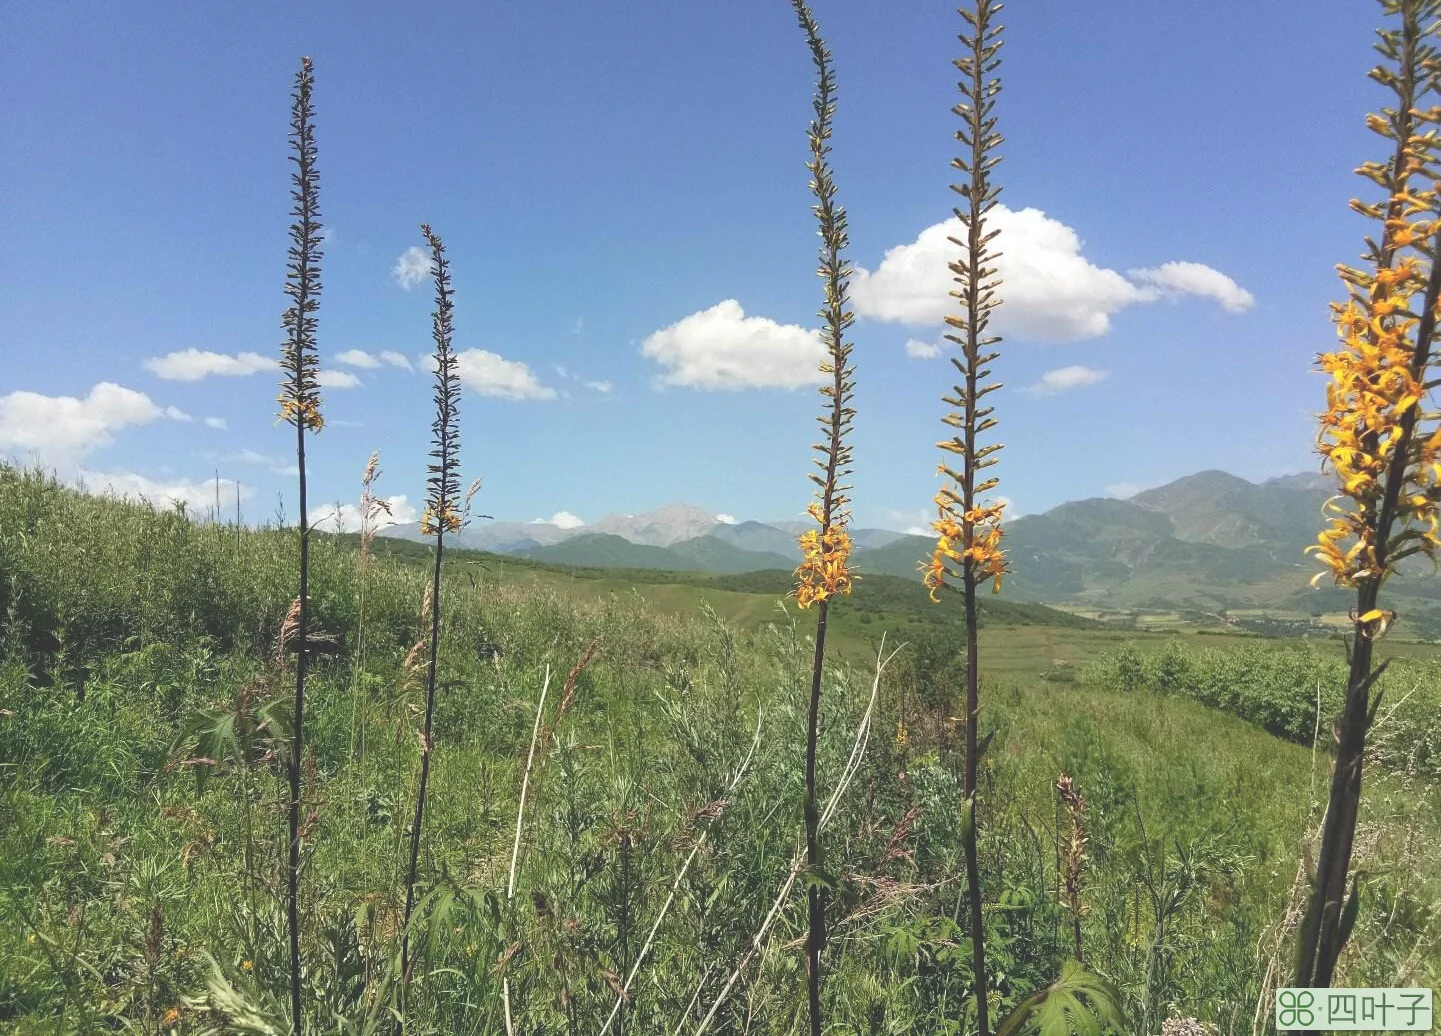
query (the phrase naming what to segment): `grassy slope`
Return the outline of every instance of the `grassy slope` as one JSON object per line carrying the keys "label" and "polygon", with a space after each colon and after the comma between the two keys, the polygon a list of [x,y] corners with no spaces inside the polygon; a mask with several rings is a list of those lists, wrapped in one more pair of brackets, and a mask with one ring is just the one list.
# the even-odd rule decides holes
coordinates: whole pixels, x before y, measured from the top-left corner
{"label": "grassy slope", "polygon": [[[158,772],[179,716],[257,672],[254,641],[195,638],[194,622],[271,636],[289,598],[292,537],[190,528],[138,510],[9,482],[0,492],[0,560],[7,594],[41,617],[64,618],[74,650],[90,644],[87,703],[27,684],[12,663],[0,676],[0,778],[7,824],[0,827],[0,908],[7,908],[0,962],[0,1020],[20,1018],[18,1033],[47,1032],[48,1005],[71,1002],[68,980],[100,1010],[138,1015],[130,975],[144,975],[146,911],[152,898],[165,904],[168,962],[158,970],[166,998],[201,981],[197,951],[211,951],[231,975],[253,955],[258,976],[284,967],[271,951],[237,942],[233,933],[239,825],[234,788]],[[1167,845],[1216,838],[1245,859],[1233,878],[1207,880],[1205,897],[1175,924],[1176,994],[1201,1016],[1248,1026],[1260,929],[1281,911],[1326,760],[1189,700],[1055,679],[1125,642],[1158,650],[1176,638],[1119,631],[1045,610],[995,611],[983,635],[985,726],[999,729],[989,754],[987,831],[991,887],[1042,888],[1055,823],[1053,779],[1073,774],[1089,799],[1092,846],[1087,933],[1090,958],[1136,999],[1147,926],[1127,911],[1138,884],[1139,824]],[[611,816],[626,772],[642,802],[663,800],[684,812],[707,799],[679,779],[703,779],[655,703],[687,692],[726,752],[748,740],[743,714],[759,699],[782,732],[793,709],[777,694],[776,637],[768,632],[787,574],[732,577],[583,572],[456,553],[451,566],[447,671],[459,682],[442,697],[429,868],[445,864],[467,888],[502,883],[520,759],[543,662],[563,672],[592,634],[606,645],[567,726],[578,740],[571,777],[542,783],[531,890],[553,888],[542,860],[567,858],[553,827],[578,806]],[[326,878],[317,915],[371,901],[383,912],[394,885],[395,818],[403,816],[413,759],[398,663],[412,638],[424,550],[383,544],[367,612],[368,661],[357,685],[346,662],[326,662],[317,670],[314,742],[326,782],[313,872]],[[884,628],[917,641],[888,680],[866,773],[848,808],[873,794],[884,803],[880,841],[909,797],[925,807],[914,837],[917,866],[940,866],[949,851],[955,791],[946,782],[956,733],[946,670],[919,672],[911,660],[953,607],[914,602],[905,582],[874,579],[836,614],[853,616],[840,653],[859,657]],[[1441,860],[1416,860],[1414,847],[1441,840],[1441,794],[1434,783],[1373,770],[1362,823],[1380,904],[1406,881],[1409,904],[1441,902]],[[717,835],[717,859],[739,860],[719,923],[738,938],[775,881],[757,871],[788,851],[786,834],[747,841],[786,819],[774,813],[793,798],[784,746],[766,739],[767,778],[736,804],[736,829]],[[344,542],[328,540],[316,549],[321,623],[354,643],[353,558]],[[1368,910],[1356,939],[1367,951],[1348,965],[1352,984],[1392,984],[1408,947],[1398,934],[1427,925],[1404,911],[1385,937]],[[433,1023],[443,1032],[480,1023],[460,1004],[494,1002],[485,975],[502,946],[482,942],[469,964],[463,939],[440,956],[470,983]],[[889,1019],[922,1024],[900,987],[909,972],[865,955],[888,938],[886,927],[869,933],[833,987],[842,999],[867,987],[853,968],[866,968],[899,991],[883,1001]],[[1021,983],[1055,929],[1017,930],[1009,959]],[[681,925],[661,955],[677,983],[704,937]],[[72,904],[87,911],[73,949],[46,950],[45,937],[60,939]],[[468,643],[484,634],[506,648],[498,666],[477,666]],[[68,952],[78,953],[112,984],[91,989],[88,971],[63,980]],[[1441,971],[1434,943],[1412,961],[1411,979]],[[1028,830],[1038,834],[1039,885],[1026,886]],[[730,638],[695,616],[703,600],[737,630]],[[542,989],[554,977],[537,955],[519,974]],[[163,638],[137,651],[118,648],[127,628]],[[1208,648],[1254,645],[1254,638],[1198,637]],[[674,864],[658,858],[651,880],[663,889]],[[887,736],[899,719],[911,731],[906,747]],[[667,824],[667,813],[645,805],[646,824]],[[441,1012],[446,980],[430,994]],[[609,853],[605,839],[576,843]],[[59,668],[55,692],[72,689]]]}

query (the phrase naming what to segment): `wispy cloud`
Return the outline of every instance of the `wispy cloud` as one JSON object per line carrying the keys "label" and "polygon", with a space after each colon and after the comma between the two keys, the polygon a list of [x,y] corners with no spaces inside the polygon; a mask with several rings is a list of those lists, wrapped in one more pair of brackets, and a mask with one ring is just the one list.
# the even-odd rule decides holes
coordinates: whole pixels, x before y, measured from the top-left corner
{"label": "wispy cloud", "polygon": [[381,367],[381,361],[376,357],[360,349],[351,349],[340,353],[335,358],[336,362],[364,369],[375,369]]}
{"label": "wispy cloud", "polygon": [[379,358],[387,364],[407,370],[414,370],[408,358],[402,353],[389,350],[379,352]]}
{"label": "wispy cloud", "polygon": [[1042,395],[1052,395],[1096,384],[1110,376],[1109,372],[1080,365],[1074,365],[1045,372],[1037,382],[1028,387],[1028,391]]}
{"label": "wispy cloud", "polygon": [[[1128,307],[1169,296],[1188,295],[1217,299],[1228,312],[1243,312],[1255,300],[1228,276],[1200,263],[1171,261],[1155,268],[1131,271],[1131,280],[1117,271],[1097,266],[1082,255],[1082,241],[1074,229],[1034,208],[1015,210],[997,204],[988,217],[988,226],[1001,232],[995,245],[1001,254],[995,264],[1003,284],[1001,295],[1005,303],[996,310],[991,324],[995,333],[1034,340],[1077,340],[1107,334],[1113,316]],[[939,326],[956,305],[947,293],[955,287],[948,265],[960,252],[949,239],[964,237],[962,221],[954,217],[924,229],[915,241],[888,249],[874,272],[857,266],[851,286],[857,314],[871,319],[920,326]]]}
{"label": "wispy cloud", "polygon": [[275,369],[278,365],[276,359],[249,351],[232,355],[191,348],[144,360],[143,367],[163,380],[182,381],[197,381],[209,376],[244,376]]}
{"label": "wispy cloud", "polygon": [[203,423],[210,428],[220,430],[227,430],[228,426],[226,419],[219,417],[205,417]]}
{"label": "wispy cloud", "polygon": [[410,290],[431,275],[431,260],[429,254],[417,246],[411,246],[397,258],[392,270],[392,280],[405,290]]}
{"label": "wispy cloud", "polygon": [[1239,286],[1231,277],[1202,264],[1192,262],[1172,261],[1150,269],[1140,269],[1129,271],[1132,278],[1153,286],[1165,293],[1173,295],[1188,295],[1215,298],[1227,312],[1238,313],[1251,308],[1255,302],[1254,295]]}
{"label": "wispy cloud", "polygon": [[908,357],[919,359],[930,359],[939,356],[942,350],[938,344],[929,343],[914,338],[906,341],[904,348]]}
{"label": "wispy cloud", "polygon": [[646,337],[640,351],[666,370],[654,380],[657,387],[684,386],[710,390],[735,390],[755,388],[791,389],[817,384],[823,379],[818,367],[825,354],[819,332],[796,325],[784,325],[763,317],[747,317],[738,301],[730,298],[708,309],[693,314]]}
{"label": "wispy cloud", "polygon": [[358,387],[362,384],[361,380],[355,375],[349,372],[335,369],[324,369],[317,372],[317,382],[319,386],[334,389],[346,389]]}

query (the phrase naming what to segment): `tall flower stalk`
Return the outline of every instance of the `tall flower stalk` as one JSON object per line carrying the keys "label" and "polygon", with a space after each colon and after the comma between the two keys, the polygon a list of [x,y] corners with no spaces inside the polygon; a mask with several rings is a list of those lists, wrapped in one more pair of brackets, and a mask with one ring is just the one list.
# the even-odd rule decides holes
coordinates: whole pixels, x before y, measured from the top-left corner
{"label": "tall flower stalk", "polygon": [[425,224],[420,228],[429,248],[435,287],[435,309],[432,313],[436,386],[434,397],[436,416],[432,427],[427,506],[421,521],[421,533],[437,537],[432,576],[429,643],[424,720],[420,740],[420,775],[411,835],[402,936],[401,969],[403,990],[408,987],[410,977],[410,937],[409,924],[413,911],[421,837],[433,745],[432,734],[442,607],[441,578],[444,535],[461,529],[458,432],[458,405],[461,389],[458,371],[458,358],[452,350],[453,326],[452,321],[453,299],[448,262],[442,240]]}
{"label": "tall flower stalk", "polygon": [[309,652],[309,536],[305,440],[306,430],[318,432],[323,428],[318,382],[317,317],[321,287],[319,263],[322,256],[318,202],[318,180],[312,106],[313,70],[311,59],[304,57],[295,78],[290,132],[293,204],[285,292],[292,302],[282,316],[287,336],[280,365],[285,375],[279,397],[280,417],[295,428],[298,477],[299,590],[295,634],[298,639],[294,709],[288,766],[290,789],[288,808],[287,919],[289,934],[292,1026],[296,1035],[303,1032],[298,906],[301,829],[300,818],[305,689]]}
{"label": "tall flower stalk", "polygon": [[844,337],[855,316],[847,309],[850,266],[841,256],[848,243],[846,213],[835,200],[836,188],[828,161],[835,103],[835,82],[830,55],[812,13],[803,0],[791,0],[800,25],[805,34],[817,72],[814,115],[809,127],[811,189],[818,201],[814,207],[821,239],[819,274],[825,285],[821,335],[827,353],[819,370],[830,378],[819,390],[826,401],[819,419],[824,437],[813,448],[822,455],[814,461],[821,472],[808,475],[817,488],[817,499],[806,509],[820,527],[803,533],[799,541],[804,555],[794,592],[800,609],[817,603],[818,611],[807,726],[804,803],[806,847],[808,926],[805,957],[811,1036],[821,1034],[821,956],[825,943],[825,884],[816,787],[816,762],[820,706],[829,602],[836,593],[850,593],[853,577],[846,568],[852,545],[846,529],[849,486],[839,483],[852,469],[851,447],[844,442],[855,413],[849,406],[854,386],[851,347]]}
{"label": "tall flower stalk", "polygon": [[938,542],[930,562],[923,564],[923,582],[937,602],[939,590],[961,584],[966,632],[966,712],[963,791],[964,801],[963,843],[969,896],[973,970],[979,1033],[988,1036],[989,1026],[982,901],[977,853],[976,804],[979,698],[977,583],[990,577],[997,593],[1008,564],[999,546],[1002,503],[984,506],[977,499],[998,486],[996,477],[977,482],[978,472],[995,464],[1001,444],[978,446],[978,436],[996,425],[991,406],[980,406],[984,397],[1002,386],[998,383],[981,386],[991,371],[985,366],[999,354],[980,352],[1001,340],[985,334],[991,313],[1001,302],[995,295],[1001,283],[992,264],[999,257],[989,246],[1000,231],[986,229],[986,213],[994,207],[1001,188],[990,183],[989,172],[1001,159],[995,152],[1001,141],[993,113],[1000,80],[984,78],[998,68],[1001,26],[992,22],[1004,6],[989,0],[976,0],[975,12],[959,9],[969,28],[958,37],[966,53],[954,63],[964,76],[958,85],[964,100],[952,109],[964,122],[956,137],[968,151],[951,164],[970,178],[953,187],[966,203],[952,211],[967,231],[964,240],[952,238],[963,254],[948,266],[958,287],[949,294],[960,302],[962,315],[945,317],[954,332],[944,336],[962,351],[952,362],[963,379],[943,401],[953,409],[941,419],[958,433],[936,445],[962,459],[960,472],[943,462],[938,469],[947,482],[936,495]]}
{"label": "tall flower stalk", "polygon": [[1352,210],[1382,223],[1380,244],[1367,237],[1366,268],[1338,267],[1351,297],[1331,308],[1343,346],[1318,358],[1319,368],[1331,377],[1317,447],[1338,478],[1341,493],[1328,504],[1328,526],[1309,550],[1324,564],[1335,583],[1357,591],[1346,698],[1338,726],[1329,797],[1309,897],[1299,932],[1294,986],[1328,987],[1357,913],[1356,885],[1347,888],[1361,789],[1365,739],[1380,700],[1370,692],[1388,663],[1372,667],[1374,645],[1396,616],[1378,605],[1379,590],[1403,558],[1420,553],[1436,560],[1441,482],[1441,414],[1421,408],[1433,382],[1427,382],[1441,286],[1441,264],[1436,263],[1441,210],[1438,200],[1437,129],[1441,107],[1421,105],[1438,90],[1441,56],[1426,40],[1437,35],[1441,0],[1380,0],[1385,14],[1402,18],[1399,30],[1382,31],[1377,49],[1386,60],[1369,75],[1396,95],[1396,106],[1368,116],[1367,126],[1393,144],[1386,162],[1367,162],[1357,172],[1387,191],[1384,203],[1351,202]]}

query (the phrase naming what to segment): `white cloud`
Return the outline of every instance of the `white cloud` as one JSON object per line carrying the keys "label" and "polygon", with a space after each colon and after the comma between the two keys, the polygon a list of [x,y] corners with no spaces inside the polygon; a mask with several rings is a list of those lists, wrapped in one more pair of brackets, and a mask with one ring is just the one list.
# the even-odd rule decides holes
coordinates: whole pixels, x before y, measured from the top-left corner
{"label": "white cloud", "polygon": [[203,423],[210,428],[220,430],[227,430],[228,426],[226,419],[218,417],[206,417]]}
{"label": "white cloud", "polygon": [[1080,365],[1075,365],[1048,371],[1043,374],[1039,381],[1028,387],[1028,391],[1044,395],[1050,395],[1096,384],[1110,376],[1108,372]]}
{"label": "white cloud", "polygon": [[612,392],[613,388],[613,384],[607,380],[596,380],[594,381],[584,381],[585,386],[601,394],[608,394]]}
{"label": "white cloud", "polygon": [[336,355],[336,362],[365,369],[374,369],[381,366],[381,361],[367,352],[357,349],[351,349]]}
{"label": "white cloud", "polygon": [[172,406],[168,406],[163,409],[164,416],[171,419],[190,423],[193,419],[191,415],[176,407]]}
{"label": "white cloud", "polygon": [[1186,294],[1217,299],[1226,311],[1234,313],[1243,312],[1255,304],[1254,296],[1240,286],[1231,278],[1205,265],[1192,262],[1172,261],[1155,268],[1130,270],[1131,277],[1156,287],[1170,294]]}
{"label": "white cloud", "polygon": [[[312,528],[332,532],[360,532],[362,513],[359,504],[343,503],[338,506],[333,503],[315,507],[310,510],[309,521]],[[377,517],[376,528],[383,529],[394,525],[415,522],[420,519],[420,512],[409,502],[406,493],[383,498],[390,508],[390,514],[381,511]]]}
{"label": "white cloud", "polygon": [[584,318],[579,316],[575,321],[571,328],[572,334],[579,335],[583,333],[584,329]]}
{"label": "white cloud", "polygon": [[267,468],[272,473],[282,475],[298,475],[298,468],[292,459],[263,453],[248,447],[228,454],[200,454],[212,460],[226,464],[240,464]]}
{"label": "white cloud", "polygon": [[1104,496],[1115,499],[1127,499],[1142,491],[1142,487],[1132,482],[1123,482],[1106,486]]}
{"label": "white cloud", "polygon": [[[470,349],[457,353],[459,379],[464,385],[485,396],[518,400],[529,399],[543,400],[556,398],[556,392],[542,383],[524,362],[507,360],[495,353],[479,349]],[[434,370],[434,359],[430,356],[428,366]]]}
{"label": "white cloud", "polygon": [[[81,471],[76,480],[88,494],[147,500],[158,507],[172,506],[174,502],[183,502],[191,515],[197,516],[215,510],[218,482],[214,479],[201,481],[185,480],[158,481],[138,474],[125,472],[109,473]],[[234,505],[238,484],[233,480],[219,479],[218,492],[222,511]],[[254,491],[241,483],[239,493],[241,500],[250,498]]]}
{"label": "white cloud", "polygon": [[925,342],[917,339],[908,339],[904,347],[908,357],[919,359],[927,359],[934,358],[940,355],[942,350],[939,345]]}
{"label": "white cloud", "polygon": [[394,351],[386,350],[379,353],[379,358],[386,363],[392,366],[403,368],[407,370],[414,370],[408,358],[404,354]]}
{"label": "white cloud", "polygon": [[794,325],[783,325],[764,317],[746,317],[740,303],[729,298],[708,309],[693,314],[645,338],[641,352],[667,370],[654,381],[658,387],[673,385],[718,390],[757,388],[796,388],[817,384],[824,378],[818,368],[825,354],[819,332]]}
{"label": "white cloud", "polygon": [[574,529],[585,525],[584,520],[570,512],[561,510],[557,512],[548,518],[535,518],[528,524],[551,524],[563,529]]}
{"label": "white cloud", "polygon": [[252,352],[247,352],[231,355],[191,348],[144,360],[143,367],[163,380],[184,381],[196,381],[212,375],[223,376],[244,376],[274,369],[279,365],[276,359]]}
{"label": "white cloud", "polygon": [[[1188,294],[1219,299],[1227,310],[1236,312],[1249,307],[1252,297],[1225,275],[1198,263],[1167,263],[1154,269],[1133,271],[1137,284],[1116,271],[1095,266],[1081,254],[1082,241],[1076,231],[1034,207],[1015,211],[998,204],[988,215],[987,228],[1001,231],[993,246],[1000,254],[995,264],[1003,284],[997,296],[1005,302],[994,313],[990,329],[999,334],[1039,340],[1075,340],[1106,334],[1112,316],[1129,306],[1152,301],[1165,295]],[[956,287],[948,265],[962,253],[948,238],[964,238],[965,228],[957,217],[925,228],[914,242],[888,249],[876,271],[857,267],[850,287],[857,314],[865,317],[915,326],[939,326],[957,307],[948,293]]]}
{"label": "white cloud", "polygon": [[411,289],[431,275],[431,260],[429,255],[418,246],[411,246],[398,257],[392,271],[392,277],[399,286],[407,290]]}
{"label": "white cloud", "polygon": [[0,398],[0,450],[16,453],[31,453],[44,465],[64,470],[73,469],[85,455],[108,446],[114,441],[114,433],[124,428],[143,425],[164,417],[189,420],[182,412],[172,408],[161,408],[144,394],[109,382],[95,384],[85,399],[62,396],[54,397],[26,391],[16,391]]}
{"label": "white cloud", "polygon": [[715,516],[715,520],[719,523],[731,525],[737,524],[737,519],[731,515],[722,513]]}
{"label": "white cloud", "polygon": [[331,369],[324,369],[317,372],[317,382],[319,386],[334,389],[345,389],[359,387],[362,383],[359,378],[350,372]]}

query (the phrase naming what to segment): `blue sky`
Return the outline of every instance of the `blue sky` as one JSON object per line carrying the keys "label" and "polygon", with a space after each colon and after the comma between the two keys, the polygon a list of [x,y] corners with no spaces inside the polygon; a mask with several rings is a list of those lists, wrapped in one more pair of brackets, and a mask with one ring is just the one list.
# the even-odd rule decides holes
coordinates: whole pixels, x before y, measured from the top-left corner
{"label": "blue sky", "polygon": [[[508,4],[89,4],[24,0],[9,6],[0,54],[0,350],[0,450],[96,485],[208,503],[218,469],[228,510],[238,481],[248,522],[296,512],[291,429],[275,422],[289,201],[288,98],[300,54],[314,58],[322,213],[329,231],[319,329],[328,427],[311,442],[312,501],[353,501],[370,450],[381,450],[381,494],[421,502],[430,420],[430,283],[408,258],[425,220],[446,240],[454,271],[464,479],[484,479],[477,509],[510,520],[642,511],[680,500],[744,519],[793,517],[805,507],[815,414],[816,239],[804,160],[814,70],[785,0],[668,4],[539,0]],[[1356,259],[1369,226],[1346,203],[1368,186],[1351,171],[1383,150],[1362,120],[1384,97],[1368,78],[1379,5],[1313,0],[1301,18],[1293,5],[1019,2],[1006,7],[1001,130],[1002,357],[995,364],[1001,491],[1021,514],[1219,467],[1253,479],[1313,468],[1314,413],[1325,401],[1313,357],[1334,342],[1327,304],[1343,294],[1333,266]],[[908,528],[927,519],[951,369],[940,352],[953,169],[959,17],[951,3],[815,0],[841,85],[832,163],[851,228],[857,372],[854,513],[858,525]]]}

